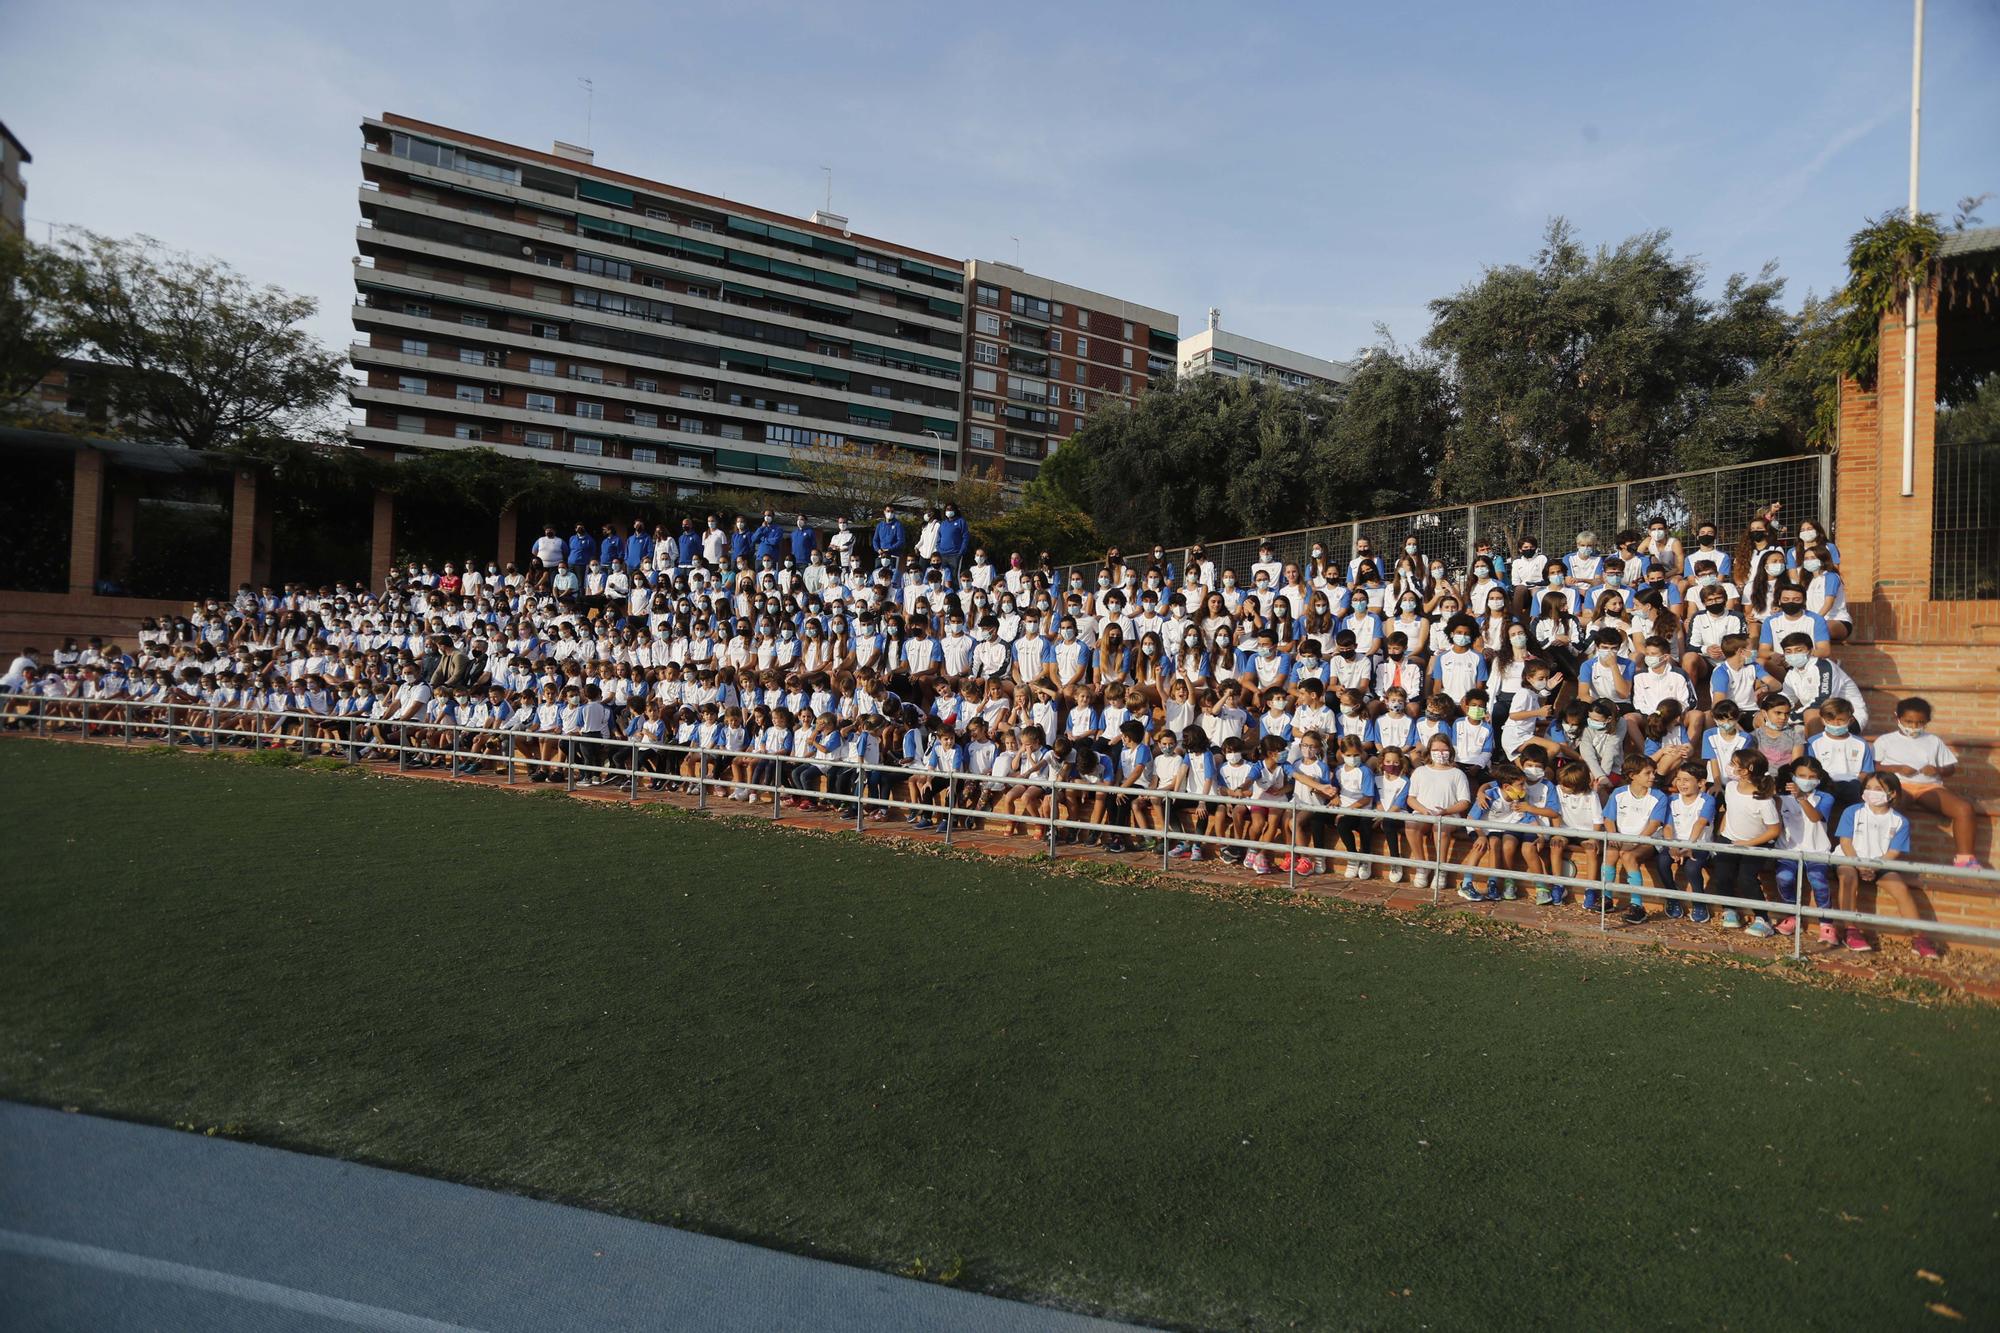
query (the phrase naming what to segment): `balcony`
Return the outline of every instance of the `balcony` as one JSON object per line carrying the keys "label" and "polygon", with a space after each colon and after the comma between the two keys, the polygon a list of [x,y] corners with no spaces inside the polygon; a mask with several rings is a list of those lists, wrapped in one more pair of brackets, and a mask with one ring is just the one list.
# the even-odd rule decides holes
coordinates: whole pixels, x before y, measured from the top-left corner
{"label": "balcony", "polygon": [[1042,377],[1048,376],[1048,358],[1044,356],[1035,356],[1018,352],[1012,352],[1007,359],[1007,368],[1013,372]]}

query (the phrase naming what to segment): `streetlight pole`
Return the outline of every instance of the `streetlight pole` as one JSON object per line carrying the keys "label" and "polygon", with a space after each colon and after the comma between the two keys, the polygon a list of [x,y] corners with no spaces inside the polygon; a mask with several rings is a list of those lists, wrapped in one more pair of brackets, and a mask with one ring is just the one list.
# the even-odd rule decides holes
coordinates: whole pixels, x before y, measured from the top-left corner
{"label": "streetlight pole", "polygon": [[938,444],[937,462],[938,486],[941,492],[944,488],[944,453],[945,439],[938,430],[926,428],[921,432],[934,437]]}

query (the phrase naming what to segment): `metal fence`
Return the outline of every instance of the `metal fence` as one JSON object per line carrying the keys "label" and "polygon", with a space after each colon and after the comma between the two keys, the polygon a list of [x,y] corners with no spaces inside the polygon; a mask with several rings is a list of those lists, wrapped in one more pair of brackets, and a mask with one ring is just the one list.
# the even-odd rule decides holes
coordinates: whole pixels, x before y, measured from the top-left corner
{"label": "metal fence", "polygon": [[1931,599],[1939,601],[2000,599],[2000,441],[1938,445],[1935,454]]}
{"label": "metal fence", "polygon": [[[1301,838],[1310,820],[1343,812],[1295,801],[1165,793],[1093,782],[948,773],[849,759],[802,760],[753,752],[435,723],[352,720],[318,714],[193,705],[89,701],[0,693],[0,715],[7,733],[132,745],[158,743],[209,751],[282,749],[398,768],[442,767],[454,778],[488,774],[507,782],[538,780],[619,791],[631,802],[679,797],[704,810],[733,796],[782,819],[784,799],[805,799],[861,829],[899,813],[924,819],[949,843],[972,820],[1000,821],[1039,831],[1051,859],[1076,835],[1139,836],[1149,831],[1121,823],[1069,817],[1062,810],[1113,797],[1160,803],[1165,825],[1156,848],[1161,869],[1171,871],[1170,844],[1280,854],[1287,885],[1297,888],[1301,862],[1313,856],[1427,880],[1437,902],[1454,875],[1500,884],[1598,893],[1601,929],[1617,897],[1793,916],[1792,953],[1800,957],[1807,920],[1930,933],[2000,945],[2000,928],[1819,907],[1810,899],[1811,869],[1894,872],[1913,880],[1948,880],[1967,892],[2000,892],[2000,872],[1902,860],[1882,861],[1798,850],[1691,842],[1604,830],[1580,831],[1395,811],[1346,811],[1406,832],[1417,847],[1382,851],[1315,847]],[[1561,864],[1539,871],[1473,865],[1451,853],[1470,850],[1479,834],[1527,834],[1599,848],[1601,865],[1621,846],[1706,856],[1727,852],[1790,869],[1795,902],[1733,897],[1682,887],[1679,880],[1641,887],[1563,873]],[[1245,807],[1282,816],[1284,838],[1256,840],[1172,828],[1175,814],[1195,807]],[[988,808],[996,790],[1030,788],[1041,809],[999,816]],[[714,769],[734,759],[770,762],[768,777],[741,782]],[[897,784],[934,777],[945,790],[922,801],[897,797]]]}
{"label": "metal fence", "polygon": [[[1592,529],[1600,535],[1600,549],[1609,549],[1614,533],[1661,519],[1691,547],[1694,528],[1703,521],[1716,523],[1720,546],[1729,549],[1757,510],[1777,500],[1791,528],[1806,517],[1833,523],[1832,454],[1796,456],[1597,486],[1428,509],[1202,544],[1207,559],[1245,575],[1261,544],[1268,543],[1276,560],[1305,566],[1316,543],[1343,566],[1361,537],[1391,566],[1407,538],[1414,535],[1426,560],[1442,561],[1455,577],[1468,569],[1478,540],[1486,539],[1498,553],[1511,553],[1522,536],[1534,536],[1546,552],[1559,556],[1569,551],[1578,532]],[[1064,567],[1065,584],[1092,573],[1098,562],[1084,562]],[[1166,551],[1176,570],[1185,569],[1186,545]],[[1128,561],[1145,553],[1131,550]]]}

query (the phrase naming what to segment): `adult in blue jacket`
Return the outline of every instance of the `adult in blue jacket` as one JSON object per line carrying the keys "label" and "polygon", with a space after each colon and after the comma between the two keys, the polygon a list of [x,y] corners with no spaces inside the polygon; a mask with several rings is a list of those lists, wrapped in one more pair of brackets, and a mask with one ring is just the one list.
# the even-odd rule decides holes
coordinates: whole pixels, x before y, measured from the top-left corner
{"label": "adult in blue jacket", "polygon": [[683,570],[693,567],[701,556],[701,539],[693,524],[693,519],[683,517],[682,522],[682,529],[676,541],[677,550],[676,565]]}
{"label": "adult in blue jacket", "polygon": [[776,562],[785,534],[776,523],[774,514],[768,510],[763,513],[761,523],[751,536],[756,558],[760,565],[766,558]]}
{"label": "adult in blue jacket", "polygon": [[809,525],[805,516],[801,514],[796,517],[795,526],[790,535],[790,542],[792,558],[796,566],[802,569],[810,563],[810,555],[820,546],[816,530]]}
{"label": "adult in blue jacket", "polygon": [[602,527],[597,559],[604,568],[609,569],[614,560],[622,559],[624,555],[624,544],[611,525],[607,524]]}
{"label": "adult in blue jacket", "polygon": [[884,559],[893,560],[901,555],[906,546],[906,535],[902,524],[896,517],[893,507],[884,507],[882,520],[876,524],[873,533],[873,547],[879,562]]}
{"label": "adult in blue jacket", "polygon": [[969,541],[969,528],[964,516],[958,512],[955,504],[947,503],[938,529],[937,552],[941,562],[957,575]]}
{"label": "adult in blue jacket", "polygon": [[579,522],[568,540],[566,556],[566,562],[570,567],[582,568],[588,565],[597,555],[597,543],[589,534],[585,526]]}
{"label": "adult in blue jacket", "polygon": [[637,570],[642,568],[652,552],[652,540],[645,530],[643,522],[635,520],[631,533],[624,538],[623,557],[627,570]]}
{"label": "adult in blue jacket", "polygon": [[730,565],[734,566],[749,557],[751,553],[751,534],[744,519],[739,515],[734,521],[732,531],[729,536]]}

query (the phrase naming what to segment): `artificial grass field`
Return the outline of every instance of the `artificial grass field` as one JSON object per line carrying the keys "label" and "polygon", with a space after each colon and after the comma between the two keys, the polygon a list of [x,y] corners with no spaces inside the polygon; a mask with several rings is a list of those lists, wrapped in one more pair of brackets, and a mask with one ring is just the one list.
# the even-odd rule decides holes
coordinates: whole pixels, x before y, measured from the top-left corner
{"label": "artificial grass field", "polygon": [[1787,981],[1761,970],[1457,933],[1371,909],[1208,897],[680,816],[450,785],[17,741],[0,744],[6,855],[0,886],[0,1096],[164,1123],[229,1126],[245,1138],[516,1190],[799,1250],[1138,1319],[1199,1326],[1951,1327],[1944,1305],[1977,1326],[2000,1322],[2000,1013],[1978,1007],[1928,1008]]}

